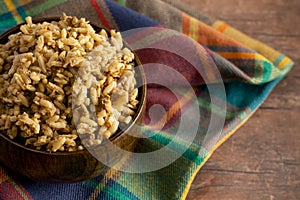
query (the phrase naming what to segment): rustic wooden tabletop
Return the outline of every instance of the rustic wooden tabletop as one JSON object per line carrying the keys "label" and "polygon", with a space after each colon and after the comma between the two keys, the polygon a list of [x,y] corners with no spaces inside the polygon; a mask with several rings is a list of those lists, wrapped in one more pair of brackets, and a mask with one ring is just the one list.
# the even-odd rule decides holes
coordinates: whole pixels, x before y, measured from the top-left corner
{"label": "rustic wooden tabletop", "polygon": [[281,81],[257,112],[253,115],[251,119],[217,150],[196,176],[188,195],[187,200],[202,199],[241,199],[245,200],[266,199],[300,199],[300,67],[300,0],[252,0],[248,1],[236,0],[180,0],[209,15],[222,20],[245,33],[265,43],[294,59],[295,65],[291,72]]}

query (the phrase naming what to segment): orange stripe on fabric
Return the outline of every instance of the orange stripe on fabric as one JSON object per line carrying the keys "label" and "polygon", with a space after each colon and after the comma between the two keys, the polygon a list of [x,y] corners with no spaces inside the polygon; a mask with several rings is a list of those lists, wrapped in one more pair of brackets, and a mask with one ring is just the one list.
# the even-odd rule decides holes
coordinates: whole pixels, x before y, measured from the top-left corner
{"label": "orange stripe on fabric", "polygon": [[221,24],[217,29],[219,32],[224,32],[226,28],[227,29],[229,26],[229,25],[225,23]]}
{"label": "orange stripe on fabric", "polygon": [[194,38],[193,39],[197,38],[196,39],[197,42],[203,45],[214,46],[242,46],[235,41],[227,37],[225,37],[222,33],[217,31],[212,27],[195,18],[192,17],[184,13],[182,15],[183,26],[182,29],[184,34],[191,36],[191,24],[195,24],[193,25],[194,27],[197,23],[197,28],[193,28],[199,33],[194,33],[198,36],[193,36]]}
{"label": "orange stripe on fabric", "polygon": [[191,38],[195,40],[196,41],[198,41],[199,33],[199,21],[197,19],[190,16],[184,13],[182,13],[182,32],[187,35]]}
{"label": "orange stripe on fabric", "polygon": [[[230,38],[234,39],[235,40],[239,43],[246,46],[247,47],[254,50],[265,57],[266,58],[273,63],[275,62],[277,58],[281,55],[281,53],[270,47],[261,42],[250,37],[234,28],[230,26],[228,26],[224,31],[223,29],[223,34]],[[212,27],[213,27],[217,30],[225,23],[221,21],[218,20],[213,23]],[[282,61],[282,64],[279,69],[284,67],[288,64],[292,62],[290,58],[286,57],[285,61]]]}
{"label": "orange stripe on fabric", "polygon": [[[194,39],[199,43],[203,45],[214,46],[243,46],[234,40],[230,38],[226,37],[220,32],[215,29],[217,27],[212,27],[195,18],[194,18],[189,15],[185,13],[182,13],[182,33]],[[224,23],[222,23],[222,27],[219,22],[218,26],[218,28],[220,24],[220,30],[224,31],[230,26]]]}
{"label": "orange stripe on fabric", "polygon": [[186,35],[189,35],[190,23],[189,16],[187,14],[183,13],[182,14],[182,33]]}

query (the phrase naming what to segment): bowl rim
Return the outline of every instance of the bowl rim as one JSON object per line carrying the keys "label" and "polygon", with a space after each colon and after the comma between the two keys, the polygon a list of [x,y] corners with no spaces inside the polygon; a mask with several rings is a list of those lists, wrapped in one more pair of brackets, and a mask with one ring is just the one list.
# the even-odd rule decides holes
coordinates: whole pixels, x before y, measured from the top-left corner
{"label": "bowl rim", "polygon": [[[133,53],[135,57],[134,60],[135,64],[135,72],[137,68],[138,69],[141,85],[139,88],[141,88],[142,93],[139,93],[140,98],[139,100],[138,107],[131,123],[125,126],[122,130],[118,131],[109,138],[110,141],[113,142],[120,140],[125,135],[127,131],[131,129],[139,118],[142,117],[144,106],[145,108],[147,90],[146,83],[146,76],[142,66],[142,64],[137,54],[134,50],[131,50],[130,46],[123,39],[123,45],[130,49]],[[40,150],[34,149],[26,146],[9,138],[3,131],[0,131],[0,138],[4,139],[5,141],[25,150],[33,153],[54,156],[65,156],[86,154],[90,154],[88,149],[84,148],[83,150],[79,150],[70,152],[64,151],[51,152]],[[23,22],[10,28],[4,32],[0,34],[0,44],[2,39],[10,37],[9,35],[17,33],[18,29],[20,32],[20,27],[27,22]],[[34,23],[40,23],[47,22],[56,21],[60,20],[60,16],[48,16],[50,17],[33,18],[32,21]],[[89,24],[95,29],[105,29],[109,35],[111,29],[97,25],[93,23],[88,21]],[[135,137],[134,135],[130,137]]]}

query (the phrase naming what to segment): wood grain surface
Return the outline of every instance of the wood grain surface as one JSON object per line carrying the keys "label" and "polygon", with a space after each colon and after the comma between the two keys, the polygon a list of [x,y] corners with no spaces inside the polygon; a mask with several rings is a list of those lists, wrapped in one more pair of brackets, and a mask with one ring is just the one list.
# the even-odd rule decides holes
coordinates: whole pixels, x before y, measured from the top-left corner
{"label": "wood grain surface", "polygon": [[266,199],[270,200],[281,199],[300,199],[300,83],[300,0],[252,0],[248,1],[236,0],[180,0],[209,15],[225,21],[231,25],[254,38],[267,44],[292,58],[296,65],[289,74],[278,85],[260,108],[247,123],[238,130],[234,135],[215,151],[213,155],[196,176],[188,195],[187,200],[202,199],[241,199],[245,200]]}

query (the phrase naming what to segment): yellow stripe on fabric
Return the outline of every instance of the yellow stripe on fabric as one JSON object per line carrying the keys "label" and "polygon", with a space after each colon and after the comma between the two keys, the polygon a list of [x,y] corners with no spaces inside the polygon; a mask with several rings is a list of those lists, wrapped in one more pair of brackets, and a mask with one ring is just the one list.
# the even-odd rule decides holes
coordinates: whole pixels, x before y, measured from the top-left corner
{"label": "yellow stripe on fabric", "polygon": [[189,17],[190,23],[189,37],[195,40],[196,41],[198,41],[199,33],[199,23],[197,19],[192,17]]}
{"label": "yellow stripe on fabric", "polygon": [[[268,46],[264,44],[263,43],[251,38],[243,33],[229,26],[224,30],[223,29],[223,33],[231,38],[232,38],[250,48],[256,51],[261,54],[273,63],[274,63],[277,58],[280,54],[281,53]],[[217,30],[226,23],[225,23],[221,21],[216,21],[212,26]],[[281,68],[285,66],[287,64],[291,62],[293,62],[288,58],[286,58],[284,63],[282,63]]]}
{"label": "yellow stripe on fabric", "polygon": [[249,116],[245,119],[237,126],[219,141],[216,144],[212,150],[208,153],[203,162],[204,163],[200,163],[202,164],[198,166],[190,178],[185,188],[181,197],[180,198],[181,200],[185,200],[187,196],[191,186],[196,176],[200,170],[207,161],[212,155],[215,151],[217,149],[230,137],[242,126],[250,119],[257,109],[250,113]]}
{"label": "yellow stripe on fabric", "polygon": [[279,64],[277,67],[279,69],[281,69],[290,63],[291,63],[291,60],[289,58],[285,57]]}
{"label": "yellow stripe on fabric", "polygon": [[97,198],[98,197],[100,193],[106,185],[107,181],[111,179],[113,180],[117,180],[122,174],[122,172],[118,170],[116,170],[116,169],[121,168],[119,169],[126,169],[121,167],[125,165],[130,163],[127,162],[130,156],[129,154],[125,154],[129,156],[125,156],[127,157],[121,159],[116,166],[113,167],[117,168],[115,169],[114,168],[110,168],[105,174],[104,183],[103,181],[99,182],[97,186],[94,188],[93,192],[89,195],[88,200],[92,200]]}
{"label": "yellow stripe on fabric", "polygon": [[245,52],[216,52],[218,54],[227,59],[253,59],[266,60],[266,58],[259,54],[257,54]]}
{"label": "yellow stripe on fabric", "polygon": [[5,3],[7,7],[12,14],[14,18],[17,23],[21,23],[23,21],[14,4],[11,0],[4,0]]}

